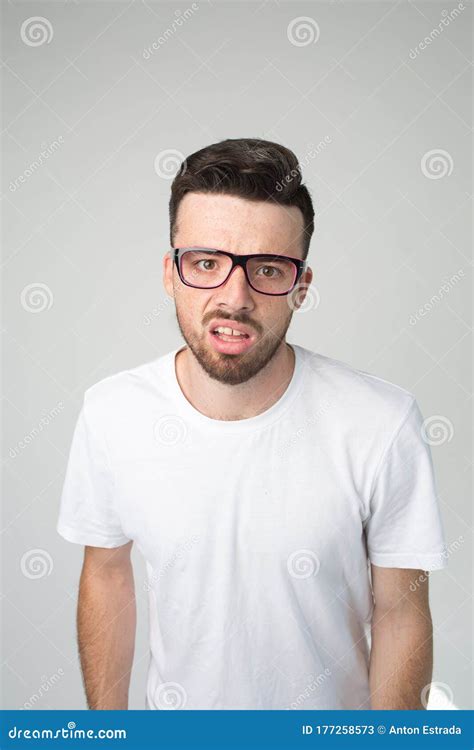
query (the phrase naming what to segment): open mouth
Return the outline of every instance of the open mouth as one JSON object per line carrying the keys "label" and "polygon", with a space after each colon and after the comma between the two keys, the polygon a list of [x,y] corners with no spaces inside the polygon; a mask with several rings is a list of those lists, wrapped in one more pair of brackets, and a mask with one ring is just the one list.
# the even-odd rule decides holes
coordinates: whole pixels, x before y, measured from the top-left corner
{"label": "open mouth", "polygon": [[211,333],[221,339],[225,341],[237,341],[249,338],[248,334],[238,331],[229,327],[219,326],[212,330]]}

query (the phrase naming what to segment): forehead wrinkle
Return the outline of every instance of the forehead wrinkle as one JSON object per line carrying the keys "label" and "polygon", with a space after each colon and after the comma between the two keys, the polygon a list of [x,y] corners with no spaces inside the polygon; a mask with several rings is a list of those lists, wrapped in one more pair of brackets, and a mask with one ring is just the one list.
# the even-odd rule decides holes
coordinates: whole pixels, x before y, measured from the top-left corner
{"label": "forehead wrinkle", "polygon": [[201,226],[199,221],[193,226],[193,221],[187,230],[181,233],[181,236],[190,240],[183,242],[180,238],[181,246],[196,246],[224,250],[238,255],[243,254],[272,253],[288,254],[288,250],[295,242],[299,247],[300,239],[299,232],[295,237],[289,232],[278,232],[264,220],[257,229],[250,227],[244,222],[240,225],[229,228],[206,224]]}
{"label": "forehead wrinkle", "polygon": [[[195,195],[187,202],[184,198],[179,214],[177,225],[177,234],[178,244],[182,246],[198,246],[224,250],[237,254],[275,253],[290,254],[289,249],[296,244],[292,252],[298,253],[301,240],[301,231],[296,231],[300,216],[287,207],[265,205],[272,210],[264,215],[258,215],[258,204],[254,205],[250,202],[239,200],[224,201],[216,200],[207,200],[208,196]],[[274,208],[278,211],[279,217],[275,217]]]}

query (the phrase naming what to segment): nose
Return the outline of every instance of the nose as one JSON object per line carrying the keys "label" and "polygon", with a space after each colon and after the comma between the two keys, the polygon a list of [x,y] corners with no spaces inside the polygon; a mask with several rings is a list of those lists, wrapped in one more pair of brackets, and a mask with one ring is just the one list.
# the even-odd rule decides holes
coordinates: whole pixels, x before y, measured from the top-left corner
{"label": "nose", "polygon": [[247,282],[243,267],[236,266],[232,271],[230,275],[224,284],[216,289],[215,301],[217,305],[234,310],[241,309],[252,309],[254,305],[251,288]]}

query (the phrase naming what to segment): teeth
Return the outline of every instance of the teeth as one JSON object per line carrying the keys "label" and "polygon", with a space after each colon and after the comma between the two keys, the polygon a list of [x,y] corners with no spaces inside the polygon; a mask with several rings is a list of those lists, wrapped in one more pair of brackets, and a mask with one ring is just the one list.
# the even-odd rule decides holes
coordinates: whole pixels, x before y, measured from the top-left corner
{"label": "teeth", "polygon": [[246,335],[229,327],[220,326],[215,329],[216,332],[221,333],[226,335],[241,336]]}

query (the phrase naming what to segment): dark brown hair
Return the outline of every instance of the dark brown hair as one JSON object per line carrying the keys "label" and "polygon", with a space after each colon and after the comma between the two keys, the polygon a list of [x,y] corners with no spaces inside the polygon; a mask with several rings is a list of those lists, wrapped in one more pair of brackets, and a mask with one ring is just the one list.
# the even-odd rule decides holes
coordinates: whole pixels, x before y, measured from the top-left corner
{"label": "dark brown hair", "polygon": [[169,207],[171,245],[173,246],[176,229],[176,221],[179,204],[186,193],[191,192],[226,194],[254,201],[272,201],[283,206],[297,206],[303,214],[304,228],[302,239],[303,249],[303,259],[307,257],[314,228],[314,212],[310,193],[302,183],[301,172],[297,158],[291,150],[277,143],[253,138],[240,139],[228,139],[208,146],[192,154],[183,161],[172,183]]}

